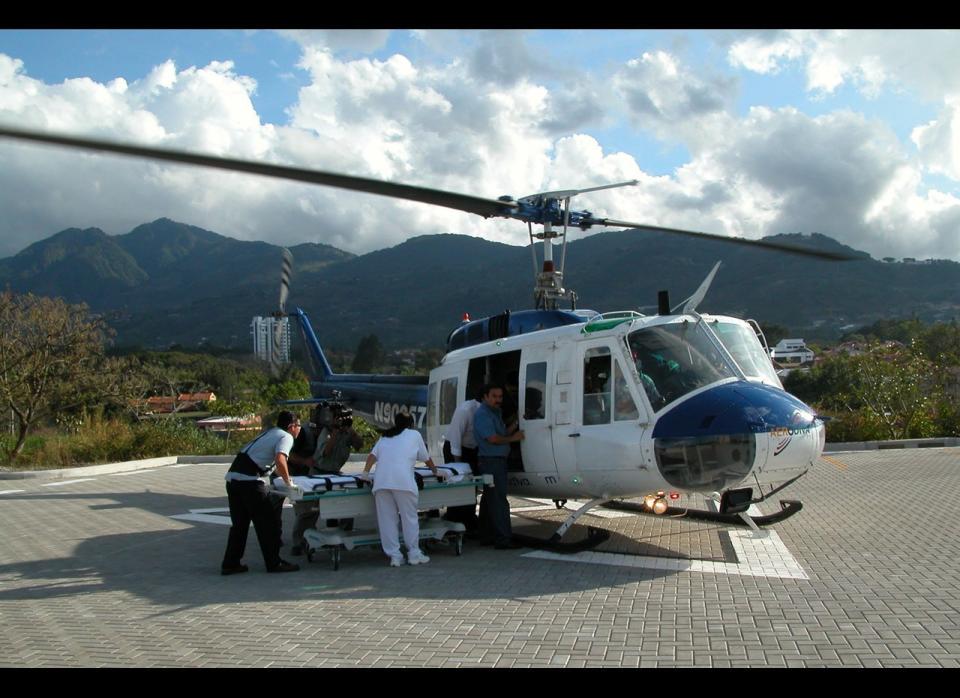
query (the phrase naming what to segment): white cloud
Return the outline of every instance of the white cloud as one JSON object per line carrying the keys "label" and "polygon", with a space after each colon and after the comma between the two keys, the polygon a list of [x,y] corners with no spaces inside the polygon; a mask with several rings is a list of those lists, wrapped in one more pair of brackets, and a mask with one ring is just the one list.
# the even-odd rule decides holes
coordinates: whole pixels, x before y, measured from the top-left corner
{"label": "white cloud", "polygon": [[918,149],[925,165],[930,171],[945,175],[955,180],[960,180],[960,95],[947,97],[945,106],[938,118],[924,125],[916,127],[911,134],[911,139]]}
{"label": "white cloud", "polygon": [[682,139],[696,141],[705,128],[710,128],[710,122],[727,119],[737,88],[732,79],[716,75],[701,77],[685,67],[671,54],[664,51],[643,53],[641,57],[629,61],[612,79],[614,89],[626,105],[633,121],[642,129],[649,129],[665,140]]}
{"label": "white cloud", "polygon": [[[833,94],[844,84],[852,84],[868,98],[876,98],[886,90],[896,94],[912,93],[940,107],[940,113],[936,118],[912,128],[911,139],[919,154],[919,161],[911,166],[960,181],[960,76],[955,68],[960,49],[960,32],[953,30],[911,30],[907,31],[867,30],[861,31],[795,31],[749,35],[733,42],[727,54],[731,64],[761,73],[772,72],[789,61],[804,61],[808,88],[816,95]],[[934,206],[929,198],[909,198],[914,208],[927,211],[932,221]],[[922,180],[915,185],[922,190]]]}
{"label": "white cloud", "polygon": [[925,99],[940,100],[943,95],[960,92],[960,74],[955,70],[956,58],[960,49],[960,32],[953,30],[792,30],[780,32],[750,32],[731,43],[728,54],[731,65],[762,74],[775,73],[792,60],[805,62],[808,89],[830,93],[846,82],[852,83],[869,97],[876,96],[881,88],[916,90]]}
{"label": "white cloud", "polygon": [[745,68],[751,71],[762,74],[774,74],[780,72],[782,60],[791,60],[800,58],[804,54],[803,40],[789,31],[774,37],[750,36],[735,43],[729,48],[729,59],[732,65]]}
{"label": "white cloud", "polygon": [[341,29],[337,30],[282,30],[280,34],[296,42],[306,49],[354,50],[364,52],[376,51],[385,45],[390,34],[390,30],[366,30]]}

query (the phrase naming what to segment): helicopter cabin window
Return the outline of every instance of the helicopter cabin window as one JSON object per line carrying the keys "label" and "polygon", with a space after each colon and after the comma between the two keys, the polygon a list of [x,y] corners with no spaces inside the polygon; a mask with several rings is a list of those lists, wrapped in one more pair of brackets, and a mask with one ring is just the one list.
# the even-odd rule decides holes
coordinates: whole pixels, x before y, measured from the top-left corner
{"label": "helicopter cabin window", "polygon": [[523,416],[525,420],[539,420],[545,418],[545,401],[547,366],[547,362],[527,363],[524,392],[524,411]]}
{"label": "helicopter cabin window", "polygon": [[427,414],[427,423],[428,427],[437,426],[438,422],[437,419],[438,415],[437,402],[438,382],[431,382],[428,387]]}
{"label": "helicopter cabin window", "polygon": [[693,391],[725,379],[737,377],[735,371],[719,353],[705,333],[696,323],[679,322],[634,331],[627,337],[640,379],[655,411]]}
{"label": "helicopter cabin window", "polygon": [[731,322],[714,321],[710,324],[722,342],[747,377],[758,378],[771,385],[780,386],[781,384],[769,356],[765,351],[754,331],[748,327]]}
{"label": "helicopter cabin window", "polygon": [[611,408],[611,355],[608,347],[596,347],[585,350],[584,359],[583,408],[583,425],[605,424],[610,422]]}
{"label": "helicopter cabin window", "polygon": [[452,377],[442,380],[440,388],[439,413],[441,425],[447,425],[452,421],[452,417],[457,406],[457,397],[458,377]]}
{"label": "helicopter cabin window", "polygon": [[625,377],[618,359],[614,364],[614,421],[625,421],[639,419],[639,412],[631,394]]}

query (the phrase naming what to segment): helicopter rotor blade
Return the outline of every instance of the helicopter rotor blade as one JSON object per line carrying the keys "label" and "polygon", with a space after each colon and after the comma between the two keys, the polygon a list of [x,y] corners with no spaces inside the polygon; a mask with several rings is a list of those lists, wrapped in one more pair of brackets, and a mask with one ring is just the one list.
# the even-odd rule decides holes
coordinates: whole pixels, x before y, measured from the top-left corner
{"label": "helicopter rotor blade", "polygon": [[279,302],[279,309],[281,313],[285,312],[285,303],[289,293],[289,281],[292,269],[293,257],[289,249],[282,248],[281,284]]}
{"label": "helicopter rotor blade", "polygon": [[197,154],[171,149],[133,145],[91,138],[59,135],[5,127],[0,127],[0,136],[15,139],[166,161],[255,174],[286,180],[323,185],[441,206],[487,217],[508,215],[519,207],[516,202],[490,199],[435,189],[303,168],[255,162],[218,156]]}
{"label": "helicopter rotor blade", "polygon": [[[543,207],[531,204],[532,199],[542,199],[545,195],[534,195],[523,199],[525,206],[510,197],[490,199],[435,189],[303,168],[263,163],[154,147],[139,146],[91,138],[60,135],[0,126],[0,137],[179,163],[261,175],[291,181],[335,187],[450,208],[486,217],[505,217],[543,223],[549,220]],[[861,258],[847,253],[820,251],[788,243],[749,239],[608,219],[593,218],[589,213],[571,212],[570,224],[586,229],[595,225],[649,230],[762,248],[817,258],[842,261]],[[561,194],[573,194],[635,184],[631,181],[579,190],[550,192],[548,198]]]}
{"label": "helicopter rotor blade", "polygon": [[282,248],[281,280],[279,302],[279,309],[275,316],[273,331],[273,341],[271,355],[271,371],[276,378],[280,376],[281,351],[280,347],[283,337],[283,320],[286,316],[285,305],[289,292],[289,281],[292,269],[293,257],[288,248]]}
{"label": "helicopter rotor blade", "polygon": [[632,228],[654,232],[662,232],[747,246],[765,248],[771,250],[836,261],[849,261],[861,258],[848,253],[817,250],[787,243],[764,240],[755,240],[687,230],[609,219],[592,219],[586,222],[592,225]]}

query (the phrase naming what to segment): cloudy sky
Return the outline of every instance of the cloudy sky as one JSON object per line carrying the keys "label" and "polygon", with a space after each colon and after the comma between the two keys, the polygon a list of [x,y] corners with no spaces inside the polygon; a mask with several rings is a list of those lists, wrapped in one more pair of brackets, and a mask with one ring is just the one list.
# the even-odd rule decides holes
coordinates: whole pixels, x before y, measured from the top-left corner
{"label": "cloudy sky", "polygon": [[[0,123],[335,171],[496,198],[639,179],[639,185],[579,197],[575,207],[619,219],[753,238],[776,233],[821,232],[877,257],[960,258],[960,31],[776,31],[440,30],[238,31],[0,30]],[[0,258],[67,227],[98,227],[114,235],[163,216],[235,237],[284,244],[323,242],[357,253],[390,246],[416,234],[454,232],[525,245],[527,226],[431,206],[253,177],[2,141],[0,150]]]}

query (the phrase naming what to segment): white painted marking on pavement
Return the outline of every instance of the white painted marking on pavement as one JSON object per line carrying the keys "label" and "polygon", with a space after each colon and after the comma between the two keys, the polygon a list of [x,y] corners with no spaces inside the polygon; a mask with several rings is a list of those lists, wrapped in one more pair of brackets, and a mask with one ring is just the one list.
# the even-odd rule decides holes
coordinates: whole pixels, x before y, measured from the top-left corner
{"label": "white painted marking on pavement", "polygon": [[96,478],[86,478],[82,479],[69,480],[41,485],[44,487],[56,487],[71,484],[96,480]]}
{"label": "white painted marking on pavement", "polygon": [[0,495],[18,493],[25,492],[25,490],[20,489],[16,489],[14,490],[10,490],[0,491]]}
{"label": "white painted marking on pavement", "polygon": [[[229,515],[229,508],[217,508],[213,509],[208,509],[190,510],[189,514],[174,515],[170,517],[178,520],[217,524],[231,526],[231,521]],[[214,515],[214,512],[226,513],[226,516],[220,515]]]}
{"label": "white painted marking on pavement", "polygon": [[126,476],[146,474],[157,472],[161,469],[152,469],[148,470],[136,470],[118,473],[114,473],[114,475],[119,476]]}
{"label": "white painted marking on pavement", "polygon": [[[631,555],[593,551],[588,551],[567,555],[542,551],[527,553],[523,557],[615,566],[750,576],[808,580],[808,576],[786,547],[776,532],[768,529],[762,529],[759,534],[749,530],[727,530],[738,561],[734,563]],[[749,513],[756,516],[762,513],[753,505]]]}

